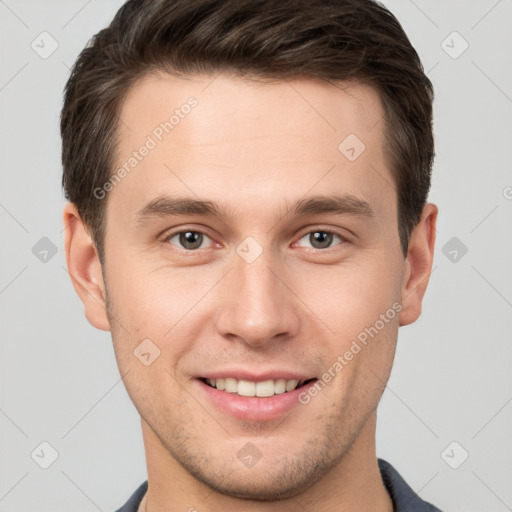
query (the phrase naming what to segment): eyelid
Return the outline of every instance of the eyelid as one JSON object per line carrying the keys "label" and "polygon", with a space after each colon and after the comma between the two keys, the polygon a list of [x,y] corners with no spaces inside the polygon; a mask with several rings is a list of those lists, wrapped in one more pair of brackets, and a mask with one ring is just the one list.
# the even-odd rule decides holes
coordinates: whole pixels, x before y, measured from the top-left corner
{"label": "eyelid", "polygon": [[324,249],[310,248],[305,248],[313,251],[326,252],[333,249],[337,246],[342,245],[350,241],[349,237],[344,235],[340,230],[337,230],[330,227],[308,227],[306,230],[301,232],[297,237],[296,242],[293,242],[293,246],[294,245],[305,236],[312,233],[319,232],[327,233],[332,234],[337,236],[341,239],[341,243],[332,246]]}
{"label": "eyelid", "polygon": [[187,232],[192,232],[199,233],[207,237],[215,244],[219,244],[219,242],[215,241],[213,237],[208,233],[208,229],[204,227],[199,228],[191,226],[180,226],[179,228],[168,230],[163,233],[159,238],[163,243],[166,243],[172,246],[178,251],[182,253],[186,253],[190,254],[195,253],[200,253],[210,248],[207,247],[200,249],[194,249],[194,250],[182,248],[175,244],[172,244],[168,241],[175,236]]}
{"label": "eyelid", "polygon": [[[208,229],[205,227],[198,228],[193,226],[181,226],[175,230],[165,231],[161,238],[162,241],[174,246],[179,251],[183,253],[198,253],[207,250],[208,248],[188,250],[169,243],[169,239],[179,234],[189,231],[199,233],[209,238],[214,243],[218,245],[219,243],[212,236],[207,233]],[[323,232],[339,236],[342,241],[343,242],[324,249],[306,248],[313,251],[326,252],[343,243],[350,241],[349,237],[342,233],[341,230],[332,227],[320,226],[310,226],[306,228],[303,228],[295,238],[297,240],[292,243],[293,246],[306,235],[316,232]]]}
{"label": "eyelid", "polygon": [[297,238],[301,238],[305,235],[314,232],[325,232],[335,234],[341,237],[344,241],[349,241],[353,233],[348,229],[336,226],[328,225],[316,224],[312,224],[301,229],[298,233]]}

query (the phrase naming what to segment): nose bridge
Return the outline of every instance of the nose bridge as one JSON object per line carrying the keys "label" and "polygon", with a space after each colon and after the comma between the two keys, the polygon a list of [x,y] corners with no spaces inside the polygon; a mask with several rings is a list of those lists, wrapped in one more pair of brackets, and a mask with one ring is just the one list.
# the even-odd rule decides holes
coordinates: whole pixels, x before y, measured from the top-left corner
{"label": "nose bridge", "polygon": [[236,249],[233,259],[234,268],[229,274],[227,284],[228,290],[223,291],[224,296],[217,317],[217,328],[220,333],[225,336],[237,337],[252,345],[263,345],[270,342],[277,336],[294,335],[298,329],[299,317],[297,306],[294,302],[293,295],[283,283],[287,279],[279,275],[282,267],[278,254],[269,247],[264,249],[254,238],[248,237]]}

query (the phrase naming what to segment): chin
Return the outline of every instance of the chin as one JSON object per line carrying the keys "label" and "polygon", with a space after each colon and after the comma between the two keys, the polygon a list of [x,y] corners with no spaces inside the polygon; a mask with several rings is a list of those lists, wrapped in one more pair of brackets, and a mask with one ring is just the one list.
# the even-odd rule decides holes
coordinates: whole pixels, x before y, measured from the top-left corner
{"label": "chin", "polygon": [[308,488],[312,486],[315,482],[308,478],[307,483],[300,479],[300,481],[291,481],[287,478],[283,482],[283,475],[274,477],[264,469],[256,476],[250,472],[253,470],[235,469],[222,480],[218,478],[213,479],[209,476],[203,483],[220,494],[240,499],[253,501],[270,502],[292,498],[302,493]]}
{"label": "chin", "polygon": [[205,463],[193,465],[183,464],[188,471],[199,481],[219,494],[245,500],[269,502],[292,498],[301,494],[315,484],[336,465],[336,461],[319,453],[313,458],[297,454],[294,458],[284,457],[265,463],[265,456],[252,467],[245,467],[238,459],[217,461],[210,459]]}

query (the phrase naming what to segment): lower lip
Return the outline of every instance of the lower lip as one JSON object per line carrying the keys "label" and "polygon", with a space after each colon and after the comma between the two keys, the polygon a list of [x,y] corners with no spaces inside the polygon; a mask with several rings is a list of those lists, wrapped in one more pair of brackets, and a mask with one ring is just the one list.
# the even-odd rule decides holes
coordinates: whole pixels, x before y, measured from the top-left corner
{"label": "lower lip", "polygon": [[[308,385],[296,389],[292,391],[274,395],[270,397],[246,397],[233,393],[222,391],[208,385],[200,379],[196,379],[199,388],[220,410],[237,418],[250,421],[263,421],[277,418],[287,413],[292,410],[294,406],[300,405],[298,397],[302,393],[308,389]],[[313,381],[309,384],[313,385],[316,381]]]}

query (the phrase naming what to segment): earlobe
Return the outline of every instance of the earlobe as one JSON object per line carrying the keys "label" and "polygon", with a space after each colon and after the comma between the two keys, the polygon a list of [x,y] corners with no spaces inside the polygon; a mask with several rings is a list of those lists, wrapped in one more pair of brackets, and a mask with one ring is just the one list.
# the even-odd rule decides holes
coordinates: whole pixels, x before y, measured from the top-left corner
{"label": "earlobe", "polygon": [[402,289],[402,310],[400,314],[400,326],[408,325],[416,321],[420,315],[422,310],[422,302],[429,280],[432,268],[436,235],[436,225],[438,209],[436,205],[432,203],[427,203],[424,208],[420,222],[416,225],[411,234],[407,256],[404,265],[404,269]]}
{"label": "earlobe", "polygon": [[84,309],[86,317],[93,326],[99,329],[109,331],[110,327],[106,307],[106,297],[101,264],[95,245],[74,204],[69,202],[64,206],[63,219],[65,230],[65,251],[68,270],[75,290],[84,304]]}

